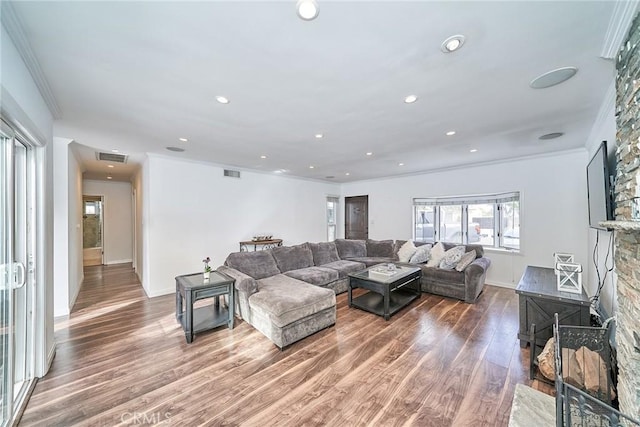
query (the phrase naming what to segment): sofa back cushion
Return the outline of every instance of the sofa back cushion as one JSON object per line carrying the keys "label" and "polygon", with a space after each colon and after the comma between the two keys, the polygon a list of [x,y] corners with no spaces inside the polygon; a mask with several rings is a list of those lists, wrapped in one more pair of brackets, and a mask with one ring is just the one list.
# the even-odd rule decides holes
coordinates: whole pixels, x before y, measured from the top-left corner
{"label": "sofa back cushion", "polygon": [[367,257],[367,251],[366,244],[365,240],[340,239],[336,239],[335,242],[338,253],[341,259],[351,258],[358,257]]}
{"label": "sofa back cushion", "polygon": [[[465,252],[468,252],[472,250],[475,250],[476,254],[476,258],[479,258],[484,256],[484,249],[482,245],[474,244],[468,244],[463,246],[465,246]],[[460,246],[460,244],[444,242],[442,242],[446,251],[456,246]]]}
{"label": "sofa back cushion", "polygon": [[264,251],[246,252],[241,252],[231,253],[226,259],[224,264],[241,272],[257,280],[279,274],[280,271],[270,250],[262,250]]}
{"label": "sofa back cushion", "polygon": [[394,240],[379,240],[366,239],[366,245],[367,257],[377,257],[394,258]]}
{"label": "sofa back cushion", "polygon": [[305,243],[288,247],[284,246],[272,248],[272,252],[280,272],[284,273],[293,270],[310,267],[314,265],[313,256],[308,243]]}
{"label": "sofa back cushion", "polygon": [[312,253],[313,261],[316,266],[319,266],[340,260],[336,246],[335,242],[320,242],[318,243],[308,243]]}

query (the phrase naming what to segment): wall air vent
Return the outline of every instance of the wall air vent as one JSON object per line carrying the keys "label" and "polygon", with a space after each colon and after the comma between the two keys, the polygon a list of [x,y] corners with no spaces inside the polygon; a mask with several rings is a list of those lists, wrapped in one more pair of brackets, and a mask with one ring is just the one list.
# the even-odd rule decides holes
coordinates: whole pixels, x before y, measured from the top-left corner
{"label": "wall air vent", "polygon": [[127,161],[128,156],[126,155],[110,153],[100,152],[96,152],[96,156],[97,160],[118,163],[126,163]]}
{"label": "wall air vent", "polygon": [[240,171],[230,170],[225,169],[224,172],[224,176],[227,177],[240,178]]}

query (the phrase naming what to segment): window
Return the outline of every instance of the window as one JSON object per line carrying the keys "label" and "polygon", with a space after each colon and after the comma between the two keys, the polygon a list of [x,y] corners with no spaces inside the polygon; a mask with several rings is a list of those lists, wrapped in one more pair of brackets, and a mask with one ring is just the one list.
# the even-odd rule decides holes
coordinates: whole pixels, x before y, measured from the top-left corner
{"label": "window", "polygon": [[413,200],[413,225],[414,233],[413,238],[417,241],[430,242],[443,241],[464,244],[469,243],[480,244],[486,247],[520,249],[520,243],[519,231],[520,225],[520,196],[519,192],[499,194],[457,197],[429,198],[417,198]]}
{"label": "window", "polygon": [[327,228],[327,241],[331,242],[336,239],[337,227],[337,216],[339,199],[338,197],[328,196],[326,204]]}

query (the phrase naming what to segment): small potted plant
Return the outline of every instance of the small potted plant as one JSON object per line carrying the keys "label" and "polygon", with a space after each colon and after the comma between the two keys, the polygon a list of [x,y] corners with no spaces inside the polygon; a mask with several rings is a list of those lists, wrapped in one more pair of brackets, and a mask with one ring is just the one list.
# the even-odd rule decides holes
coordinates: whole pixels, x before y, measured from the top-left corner
{"label": "small potted plant", "polygon": [[208,281],[210,278],[210,274],[212,270],[212,269],[209,264],[211,260],[210,257],[206,257],[203,261],[204,265],[205,265],[204,268],[203,276],[205,281]]}

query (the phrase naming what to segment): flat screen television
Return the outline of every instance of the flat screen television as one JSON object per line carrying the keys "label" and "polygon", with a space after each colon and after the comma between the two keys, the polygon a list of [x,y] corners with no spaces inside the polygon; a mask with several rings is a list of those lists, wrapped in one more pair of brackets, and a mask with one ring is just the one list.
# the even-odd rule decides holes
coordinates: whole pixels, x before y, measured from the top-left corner
{"label": "flat screen television", "polygon": [[606,230],[606,227],[599,226],[599,222],[614,219],[613,212],[613,199],[611,190],[610,173],[607,156],[607,142],[603,141],[589,163],[587,167],[588,202],[589,220],[589,224],[591,228]]}

